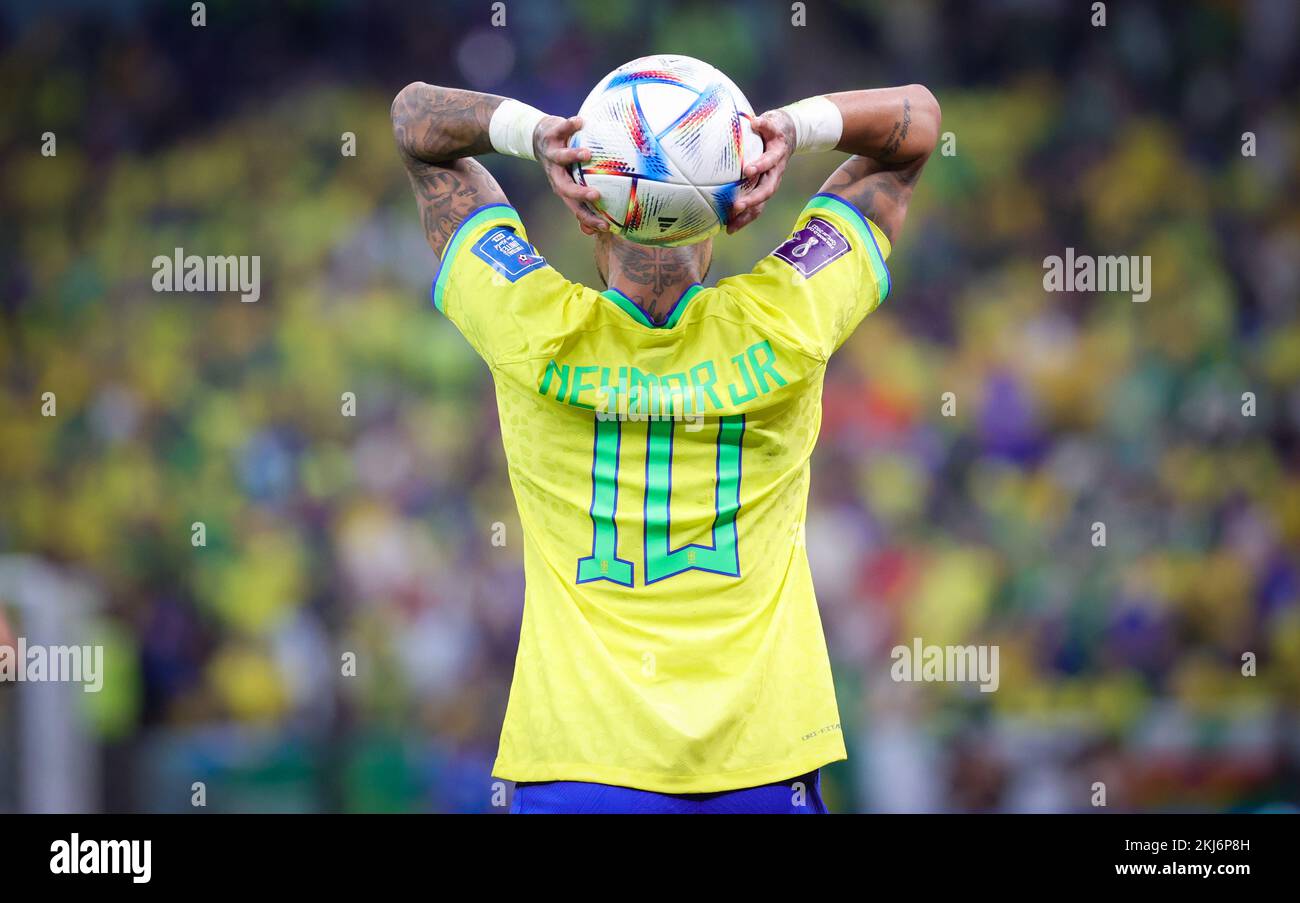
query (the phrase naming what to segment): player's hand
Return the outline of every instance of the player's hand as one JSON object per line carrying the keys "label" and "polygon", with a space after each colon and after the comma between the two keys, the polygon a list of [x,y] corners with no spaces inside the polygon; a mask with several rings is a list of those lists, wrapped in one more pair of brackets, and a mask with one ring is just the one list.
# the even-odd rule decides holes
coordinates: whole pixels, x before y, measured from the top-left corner
{"label": "player's hand", "polygon": [[548,116],[538,123],[533,135],[534,155],[542,167],[554,192],[574,214],[585,234],[608,230],[608,222],[585,205],[599,200],[600,194],[596,189],[581,185],[573,179],[569,168],[572,164],[589,160],[591,156],[589,149],[569,147],[569,142],[573,135],[582,128],[582,119],[577,116],[567,118]]}
{"label": "player's hand", "polygon": [[762,213],[766,203],[777,190],[795,145],[795,125],[789,114],[781,110],[772,110],[751,121],[751,129],[764,140],[764,152],[744,167],[743,176],[751,182],[751,187],[744,191],[733,205],[731,217],[727,227],[728,234],[732,234],[755,220]]}

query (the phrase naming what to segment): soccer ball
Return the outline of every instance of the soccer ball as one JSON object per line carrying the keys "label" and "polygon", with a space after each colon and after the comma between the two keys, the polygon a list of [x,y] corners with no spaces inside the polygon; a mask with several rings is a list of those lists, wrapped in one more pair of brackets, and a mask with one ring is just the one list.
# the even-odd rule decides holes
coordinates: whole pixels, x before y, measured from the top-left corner
{"label": "soccer ball", "polygon": [[579,112],[585,126],[572,138],[573,145],[590,149],[591,160],[573,166],[574,179],[601,192],[595,210],[611,223],[611,231],[641,244],[674,246],[694,243],[709,237],[726,223],[732,203],[743,186],[742,167],[762,153],[763,141],[749,127],[754,111],[737,86],[715,67],[688,56],[656,55],[633,60],[605,76],[588,95]]}

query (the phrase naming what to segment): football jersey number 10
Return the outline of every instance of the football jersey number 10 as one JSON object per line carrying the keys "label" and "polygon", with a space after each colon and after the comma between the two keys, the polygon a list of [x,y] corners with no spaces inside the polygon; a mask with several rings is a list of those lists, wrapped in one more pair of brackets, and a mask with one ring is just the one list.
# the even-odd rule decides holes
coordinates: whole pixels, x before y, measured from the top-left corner
{"label": "football jersey number 10", "polygon": [[[644,561],[646,585],[693,569],[733,577],[739,576],[736,517],[740,504],[741,446],[744,430],[744,414],[720,417],[717,442],[715,508],[711,547],[693,543],[672,550],[670,541],[673,441],[675,420],[648,420],[644,500]],[[595,420],[592,501],[590,511],[594,531],[591,555],[579,559],[577,581],[581,583],[604,579],[627,587],[633,586],[633,562],[617,557],[617,531],[616,520],[621,424],[617,419]]]}

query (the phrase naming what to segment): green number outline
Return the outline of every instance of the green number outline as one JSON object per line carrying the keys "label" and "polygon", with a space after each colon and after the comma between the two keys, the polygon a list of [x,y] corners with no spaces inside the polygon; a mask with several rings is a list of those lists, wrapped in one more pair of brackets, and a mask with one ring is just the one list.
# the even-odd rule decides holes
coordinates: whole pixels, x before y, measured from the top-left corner
{"label": "green number outline", "polygon": [[589,513],[593,526],[592,553],[578,560],[577,584],[605,580],[627,587],[633,587],[633,562],[617,558],[617,525],[615,519],[618,491],[618,474],[621,445],[621,425],[617,419],[603,419],[596,416],[592,471],[592,500]]}
{"label": "green number outline", "polygon": [[[715,481],[715,515],[709,546],[691,543],[677,549],[670,549],[673,440],[676,425],[674,420],[648,421],[643,511],[643,544],[646,585],[692,570],[734,577],[740,576],[736,519],[740,506],[741,461],[745,418],[743,414],[720,416],[717,442]],[[605,580],[630,588],[634,585],[634,563],[617,557],[617,527],[616,520],[622,424],[617,420],[596,418],[593,450],[591,519],[593,526],[592,553],[578,560],[577,583]]]}
{"label": "green number outline", "polygon": [[692,542],[676,550],[671,549],[671,501],[674,422],[670,421],[652,421],[649,426],[647,440],[644,530],[645,585],[692,570],[734,577],[740,576],[736,519],[740,506],[741,452],[745,421],[742,414],[720,417],[716,456],[715,515],[709,547]]}

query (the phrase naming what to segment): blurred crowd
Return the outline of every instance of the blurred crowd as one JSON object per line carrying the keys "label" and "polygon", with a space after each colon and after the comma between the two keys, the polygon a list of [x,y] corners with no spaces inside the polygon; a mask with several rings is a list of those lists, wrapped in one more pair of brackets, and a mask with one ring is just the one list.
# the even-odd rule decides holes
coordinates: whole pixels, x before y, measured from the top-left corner
{"label": "blurred crowd", "polygon": [[[843,347],[828,376],[807,540],[833,661],[850,760],[825,770],[826,797],[835,811],[1086,811],[1102,782],[1111,810],[1259,810],[1300,804],[1300,31],[1294,3],[1111,4],[1105,27],[1091,25],[1091,4],[812,4],[798,27],[787,4],[579,2],[563,6],[518,1],[496,29],[485,4],[297,4],[286,10],[210,2],[206,27],[192,27],[187,3],[13,8],[0,22],[0,116],[0,286],[0,618],[29,636],[51,598],[4,574],[31,567],[77,586],[54,641],[103,643],[110,679],[76,709],[98,773],[82,808],[185,810],[200,780],[213,810],[496,811],[490,769],[509,685],[522,602],[521,543],[487,370],[427,299],[434,264],[390,138],[387,105],[401,85],[417,79],[495,91],[568,114],[602,73],[643,52],[685,52],[717,63],[761,109],[831,90],[920,80],[935,90],[952,140],[928,165],[891,263],[893,294]],[[589,244],[528,163],[491,160],[541,251],[568,277],[596,284]],[[174,251],[261,256],[262,298],[153,292],[151,260]],[[1001,686],[894,683],[890,649],[918,637],[935,644],[997,644]],[[801,156],[761,221],[719,244],[712,278],[749,267],[778,242],[834,161]],[[1151,256],[1152,297],[1044,292],[1043,258],[1065,252]],[[0,809],[21,808],[43,758],[24,750],[24,689],[0,686]]]}

